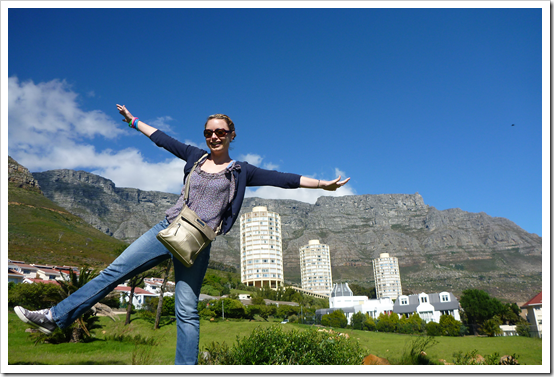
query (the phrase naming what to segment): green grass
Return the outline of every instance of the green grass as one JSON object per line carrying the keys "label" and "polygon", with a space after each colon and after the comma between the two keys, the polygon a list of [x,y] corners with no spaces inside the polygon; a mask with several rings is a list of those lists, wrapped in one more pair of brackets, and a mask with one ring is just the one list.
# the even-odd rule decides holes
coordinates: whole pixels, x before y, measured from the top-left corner
{"label": "green grass", "polygon": [[[176,340],[176,323],[168,323],[168,317],[163,320],[164,325],[158,330],[152,330],[153,323],[133,315],[130,326],[123,326],[124,316],[120,315],[120,320],[115,322],[106,317],[100,317],[100,323],[104,327],[95,331],[97,339],[87,343],[69,344],[34,344],[30,334],[25,333],[26,325],[18,319],[12,311],[8,315],[8,364],[89,365],[142,364],[173,365]],[[521,364],[542,365],[542,340],[533,338],[513,337],[499,337],[493,338],[471,337],[456,338],[446,337],[437,337],[438,345],[426,350],[432,360],[444,359],[453,362],[453,353],[461,351],[465,353],[476,349],[481,356],[497,352],[500,356],[516,353]],[[357,340],[369,353],[392,360],[399,359],[411,337],[407,335],[370,332],[346,329],[335,330],[348,333],[352,339]],[[255,322],[230,320],[217,322],[201,321],[200,350],[212,342],[225,342],[230,346],[234,344],[238,336],[242,338],[250,334],[256,326],[269,327],[276,322]],[[129,339],[138,335],[143,339],[154,338],[157,344],[153,346],[136,344],[131,341],[115,341],[113,336],[125,336]],[[305,325],[287,324],[282,327],[287,330],[295,328],[309,328]]]}

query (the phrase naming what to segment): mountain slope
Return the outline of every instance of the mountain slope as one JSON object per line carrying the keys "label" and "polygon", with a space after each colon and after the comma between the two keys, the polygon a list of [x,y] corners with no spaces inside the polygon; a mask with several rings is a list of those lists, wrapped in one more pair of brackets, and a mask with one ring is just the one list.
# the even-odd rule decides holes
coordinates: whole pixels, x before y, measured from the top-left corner
{"label": "mountain slope", "polygon": [[[371,285],[373,281],[372,260],[385,251],[399,258],[404,290],[410,292],[449,290],[458,293],[467,288],[481,288],[496,296],[517,300],[541,289],[542,253],[542,239],[538,235],[528,233],[507,219],[491,217],[485,213],[471,213],[456,209],[440,211],[424,203],[423,198],[417,194],[404,194],[362,195],[339,197],[320,197],[314,205],[292,200],[275,200],[255,198],[246,198],[241,213],[248,212],[255,206],[264,205],[281,216],[285,275],[286,281],[300,282],[299,248],[313,238],[330,245],[334,282],[345,281]],[[178,195],[117,187],[109,180],[83,171],[53,170],[34,174],[45,195],[69,211],[80,216],[100,230],[117,238],[130,242],[163,218],[165,210],[176,202]],[[239,229],[238,222],[228,235],[218,237],[212,248],[212,259],[239,268]]]}
{"label": "mountain slope", "polygon": [[[125,243],[101,232],[87,224],[79,217],[70,213],[63,208],[53,203],[41,193],[38,185],[29,183],[33,177],[25,174],[25,168],[20,166],[14,170],[17,174],[9,174],[8,193],[8,258],[15,260],[23,260],[29,263],[43,263],[61,265],[74,265],[81,266],[87,264],[91,266],[103,267],[110,263],[122,250]],[[13,160],[9,160],[11,165],[18,164]]]}

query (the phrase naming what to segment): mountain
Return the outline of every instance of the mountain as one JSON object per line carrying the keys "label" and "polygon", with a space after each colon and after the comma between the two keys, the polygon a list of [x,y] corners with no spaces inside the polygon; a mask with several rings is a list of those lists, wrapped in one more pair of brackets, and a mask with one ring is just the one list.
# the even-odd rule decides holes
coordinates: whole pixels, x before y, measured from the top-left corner
{"label": "mountain", "polygon": [[[317,239],[331,247],[333,282],[347,281],[370,286],[374,281],[371,260],[386,252],[399,258],[403,292],[437,292],[447,290],[459,295],[463,289],[474,288],[484,289],[496,297],[520,301],[541,290],[542,280],[542,238],[527,232],[508,219],[489,216],[485,213],[472,213],[457,209],[439,210],[425,203],[420,194],[405,194],[362,195],[338,197],[320,197],[314,205],[292,200],[275,200],[246,197],[241,213],[248,212],[260,204],[281,215],[285,277],[288,281],[298,283],[300,279],[299,248],[311,239]],[[45,196],[106,234],[130,243],[164,217],[165,211],[175,203],[178,196],[174,194],[116,187],[112,181],[84,171],[54,170],[33,174]],[[239,221],[228,235],[218,237],[212,246],[212,259],[240,268]]]}
{"label": "mountain", "polygon": [[55,204],[43,195],[37,182],[24,166],[20,165],[9,156],[8,171],[8,258],[15,260],[22,260],[30,263],[81,266],[85,265],[102,268],[111,262],[123,249],[125,243],[101,232],[87,224],[79,217],[69,212],[62,207]]}

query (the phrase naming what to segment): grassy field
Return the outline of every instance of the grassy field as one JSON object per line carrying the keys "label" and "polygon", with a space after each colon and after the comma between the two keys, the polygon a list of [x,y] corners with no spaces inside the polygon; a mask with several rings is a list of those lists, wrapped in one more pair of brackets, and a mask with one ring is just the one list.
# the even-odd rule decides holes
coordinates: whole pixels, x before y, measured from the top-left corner
{"label": "grassy field", "polygon": [[[153,331],[153,322],[134,316],[129,326],[123,326],[124,316],[119,316],[120,320],[115,322],[106,317],[101,317],[100,323],[104,327],[95,331],[97,339],[87,343],[69,344],[39,344],[35,345],[29,333],[25,333],[26,326],[11,311],[8,315],[8,363],[23,365],[130,365],[134,364],[145,365],[172,365],[174,361],[176,334],[176,323],[169,323],[167,318],[159,330]],[[493,338],[473,337],[454,338],[450,337],[436,337],[438,344],[426,350],[432,360],[444,359],[452,363],[454,352],[467,352],[476,349],[481,356],[497,352],[500,356],[517,353],[520,364],[542,365],[542,343],[540,339],[517,337],[497,337]],[[411,340],[410,336],[406,335],[370,332],[346,329],[341,331],[347,333],[356,340],[370,353],[392,360],[399,358]],[[232,345],[237,339],[249,335],[256,326],[269,327],[277,322],[262,322],[232,321],[217,322],[201,321],[200,351],[213,341]],[[284,329],[309,328],[305,325],[285,324]],[[143,345],[130,339],[138,335],[143,343],[154,342]],[[128,337],[123,341],[115,339],[119,337]]]}

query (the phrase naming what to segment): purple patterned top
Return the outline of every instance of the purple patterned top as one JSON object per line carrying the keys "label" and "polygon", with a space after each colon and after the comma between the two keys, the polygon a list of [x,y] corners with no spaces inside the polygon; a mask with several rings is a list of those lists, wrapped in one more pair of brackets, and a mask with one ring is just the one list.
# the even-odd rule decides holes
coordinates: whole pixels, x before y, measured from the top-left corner
{"label": "purple patterned top", "polygon": [[[192,210],[215,231],[220,223],[225,210],[234,197],[235,187],[235,180],[231,170],[240,169],[240,165],[233,160],[223,171],[216,173],[210,173],[202,171],[201,167],[206,160],[199,163],[194,171],[190,173],[190,185],[189,196],[187,202],[188,207]],[[166,211],[166,216],[169,222],[173,222],[180,212],[183,206],[184,192],[185,186],[183,186],[180,196],[177,202],[173,207]]]}

